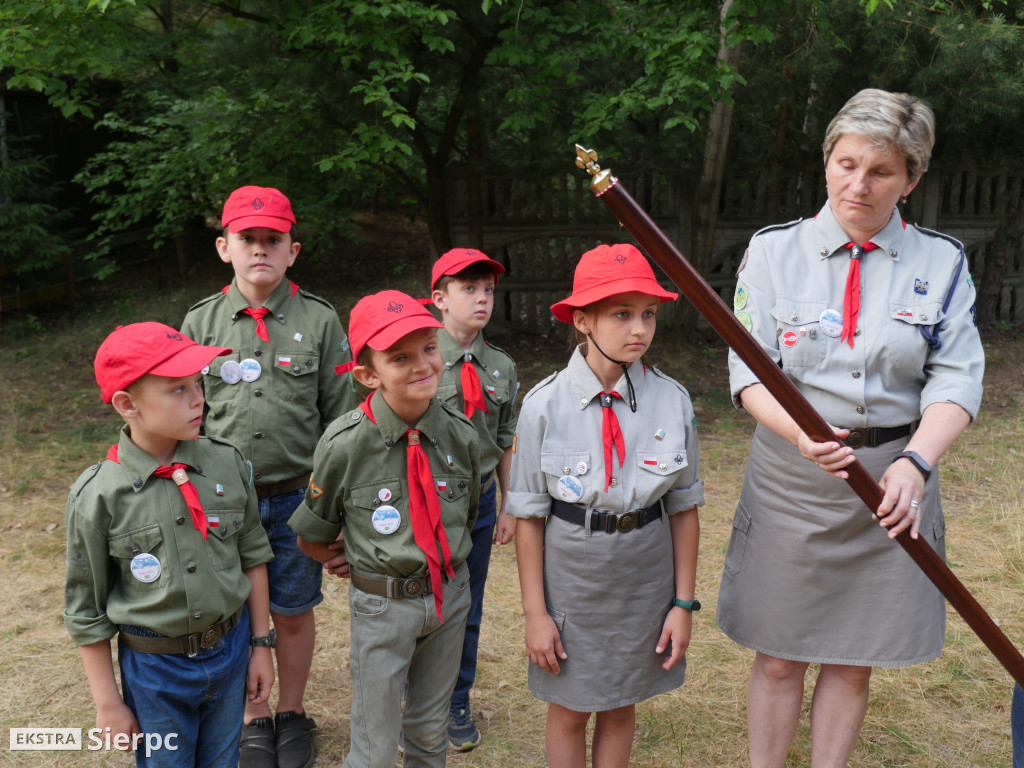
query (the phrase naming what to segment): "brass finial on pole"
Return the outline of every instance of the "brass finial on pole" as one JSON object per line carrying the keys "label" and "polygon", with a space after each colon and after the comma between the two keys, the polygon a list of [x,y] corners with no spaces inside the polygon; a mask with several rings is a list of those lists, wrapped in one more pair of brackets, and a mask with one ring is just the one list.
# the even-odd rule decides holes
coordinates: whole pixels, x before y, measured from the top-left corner
{"label": "brass finial on pole", "polygon": [[618,182],[617,178],[613,176],[610,170],[602,170],[597,162],[598,158],[596,151],[584,148],[580,143],[575,145],[577,156],[576,165],[580,168],[586,170],[593,178],[590,186],[596,196],[600,196]]}

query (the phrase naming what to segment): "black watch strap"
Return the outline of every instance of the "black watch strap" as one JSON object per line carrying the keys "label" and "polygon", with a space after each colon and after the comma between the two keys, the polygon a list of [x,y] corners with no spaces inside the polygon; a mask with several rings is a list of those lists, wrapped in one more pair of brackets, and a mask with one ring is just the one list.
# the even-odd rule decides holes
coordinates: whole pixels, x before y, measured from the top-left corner
{"label": "black watch strap", "polygon": [[897,455],[893,460],[893,462],[903,458],[909,459],[921,473],[926,481],[929,479],[932,468],[919,454],[913,451],[904,451]]}

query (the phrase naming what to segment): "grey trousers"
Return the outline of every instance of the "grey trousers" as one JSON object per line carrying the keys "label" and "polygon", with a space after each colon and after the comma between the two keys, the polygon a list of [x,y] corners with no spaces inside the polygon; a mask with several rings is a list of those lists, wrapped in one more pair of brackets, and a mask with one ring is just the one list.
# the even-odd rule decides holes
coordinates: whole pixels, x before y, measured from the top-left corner
{"label": "grey trousers", "polygon": [[350,585],[349,596],[351,622],[350,667],[353,690],[351,713],[351,744],[343,768],[395,768],[400,733],[405,736],[404,768],[443,768],[446,763],[449,702],[456,682],[470,601],[468,570],[464,563],[456,570],[456,578],[443,586],[443,623],[437,618],[433,594],[416,598],[392,599],[368,594]]}

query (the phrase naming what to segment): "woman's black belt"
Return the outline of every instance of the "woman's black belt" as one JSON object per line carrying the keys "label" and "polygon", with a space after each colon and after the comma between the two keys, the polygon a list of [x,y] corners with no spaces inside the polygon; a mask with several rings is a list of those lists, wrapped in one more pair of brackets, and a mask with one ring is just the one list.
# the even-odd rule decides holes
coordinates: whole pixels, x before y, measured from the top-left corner
{"label": "woman's black belt", "polygon": [[[618,532],[623,533],[640,528],[662,516],[662,506],[660,500],[646,508],[619,514],[608,511],[593,510],[590,519],[590,530],[608,533]],[[557,499],[553,499],[551,509],[553,515],[567,522],[580,526],[584,526],[586,519],[586,509],[565,502]]]}
{"label": "woman's black belt", "polygon": [[850,428],[850,434],[842,441],[848,446],[853,448],[868,447],[875,447],[914,434],[919,424],[919,419],[907,424],[893,427],[861,428]]}

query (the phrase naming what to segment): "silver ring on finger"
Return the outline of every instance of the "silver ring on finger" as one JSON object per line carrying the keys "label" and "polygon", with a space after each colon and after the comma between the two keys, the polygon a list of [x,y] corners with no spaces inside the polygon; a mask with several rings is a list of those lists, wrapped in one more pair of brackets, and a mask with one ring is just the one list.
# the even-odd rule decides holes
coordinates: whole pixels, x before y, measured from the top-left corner
{"label": "silver ring on finger", "polygon": [[911,500],[908,506],[912,509],[918,509],[919,507],[919,502],[916,500]]}

